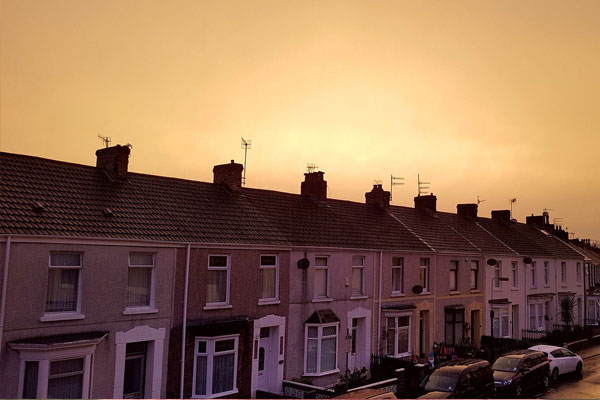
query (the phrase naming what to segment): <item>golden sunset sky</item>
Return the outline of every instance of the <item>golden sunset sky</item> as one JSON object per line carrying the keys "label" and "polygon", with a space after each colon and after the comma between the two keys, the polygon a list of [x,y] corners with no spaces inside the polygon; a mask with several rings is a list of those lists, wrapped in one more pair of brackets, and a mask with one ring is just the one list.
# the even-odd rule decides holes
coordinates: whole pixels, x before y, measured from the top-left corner
{"label": "golden sunset sky", "polygon": [[456,212],[456,204],[482,200],[479,215],[489,216],[492,209],[508,209],[510,198],[517,198],[513,215],[520,221],[547,208],[577,237],[600,239],[600,182],[598,176],[600,161],[600,1],[481,1],[327,1],[215,1],[1,0],[0,107],[0,150],[92,165],[96,164],[94,151],[103,146],[97,135],[111,136],[113,144],[133,144],[130,171],[212,182],[212,166],[234,160],[243,162],[240,137],[253,140],[248,156],[247,185],[253,187],[299,193],[307,163],[315,163],[325,174],[331,197],[362,202],[374,180],[382,180],[387,191],[391,174],[405,178],[406,185],[394,187],[393,204],[411,206],[417,191],[417,173],[438,197],[438,210]]}

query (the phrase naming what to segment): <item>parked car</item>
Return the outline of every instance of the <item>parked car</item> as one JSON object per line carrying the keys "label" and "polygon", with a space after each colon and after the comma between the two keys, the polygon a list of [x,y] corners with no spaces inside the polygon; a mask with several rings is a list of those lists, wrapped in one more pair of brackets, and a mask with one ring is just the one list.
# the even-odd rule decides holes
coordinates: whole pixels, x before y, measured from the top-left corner
{"label": "parked car", "polygon": [[341,395],[334,397],[334,399],[397,399],[394,393],[384,389],[359,389],[361,390],[351,391]]}
{"label": "parked car", "polygon": [[562,347],[547,345],[538,345],[528,348],[531,350],[542,351],[548,359],[550,363],[550,367],[551,379],[555,381],[558,379],[559,375],[575,372],[579,376],[582,374],[583,362],[582,358],[578,355],[567,349]]}
{"label": "parked car", "polygon": [[422,381],[421,387],[426,393],[418,398],[424,399],[433,398],[491,398],[494,394],[494,386],[492,369],[488,361],[477,359],[467,359],[469,360],[451,361],[439,366]]}
{"label": "parked car", "polygon": [[549,362],[545,354],[539,351],[525,350],[521,350],[508,353],[498,358],[492,366],[497,398],[513,397],[522,397],[524,393],[527,393],[535,389],[539,389],[543,391],[549,387]]}

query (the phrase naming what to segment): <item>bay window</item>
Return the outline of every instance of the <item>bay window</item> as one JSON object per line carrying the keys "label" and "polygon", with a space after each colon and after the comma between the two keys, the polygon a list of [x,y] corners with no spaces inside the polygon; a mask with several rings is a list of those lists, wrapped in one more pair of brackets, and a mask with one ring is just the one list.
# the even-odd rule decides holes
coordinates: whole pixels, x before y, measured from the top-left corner
{"label": "bay window", "polygon": [[386,342],[387,355],[394,357],[402,357],[410,355],[411,348],[410,343],[410,315],[399,315],[401,316],[387,317],[386,336],[387,344]]}
{"label": "bay window", "polygon": [[339,323],[333,324],[305,324],[305,343],[304,366],[304,374],[317,376],[331,373],[338,372],[337,357],[337,339]]}
{"label": "bay window", "polygon": [[237,377],[238,343],[239,335],[229,335],[218,337],[195,337],[195,343],[193,377],[193,398],[207,398],[223,396],[234,394],[238,392],[237,385]]}

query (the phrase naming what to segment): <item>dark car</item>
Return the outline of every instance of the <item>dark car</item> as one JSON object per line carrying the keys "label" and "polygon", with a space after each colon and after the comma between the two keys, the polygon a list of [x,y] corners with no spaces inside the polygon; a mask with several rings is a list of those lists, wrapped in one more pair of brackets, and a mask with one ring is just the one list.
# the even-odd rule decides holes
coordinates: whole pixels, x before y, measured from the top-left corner
{"label": "dark car", "polygon": [[437,368],[423,380],[421,387],[426,393],[418,398],[491,398],[494,394],[493,372],[488,361],[476,359],[467,359],[469,360],[453,361],[441,365]]}
{"label": "dark car", "polygon": [[543,352],[526,350],[524,351],[517,351],[508,353],[498,358],[494,363],[492,367],[497,397],[501,398],[510,397],[520,397],[524,394],[537,389],[543,391],[549,386],[549,361]]}

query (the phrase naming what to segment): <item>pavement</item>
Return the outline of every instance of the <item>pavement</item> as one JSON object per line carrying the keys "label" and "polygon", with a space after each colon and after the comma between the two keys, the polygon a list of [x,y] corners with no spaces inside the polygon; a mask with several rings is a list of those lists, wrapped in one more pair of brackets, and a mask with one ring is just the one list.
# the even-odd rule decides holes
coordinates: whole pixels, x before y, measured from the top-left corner
{"label": "pavement", "polygon": [[600,356],[600,347],[596,346],[589,346],[591,347],[584,348],[574,352],[580,356],[584,360],[599,356]]}

